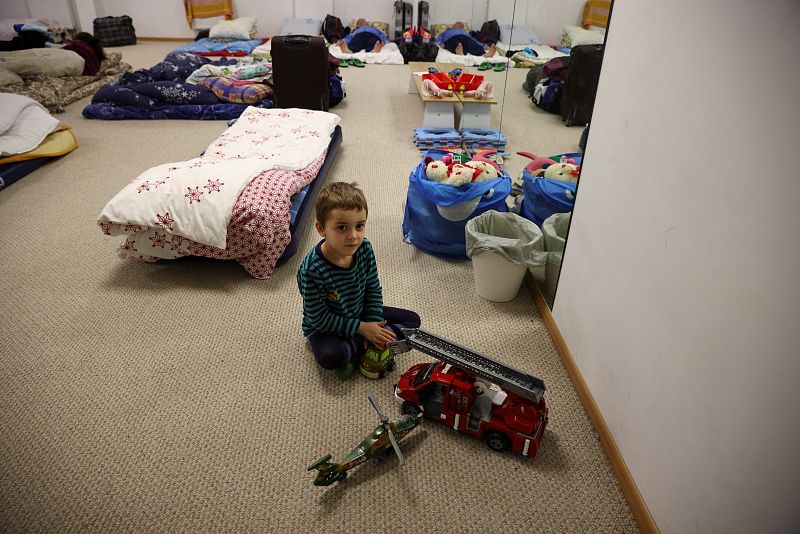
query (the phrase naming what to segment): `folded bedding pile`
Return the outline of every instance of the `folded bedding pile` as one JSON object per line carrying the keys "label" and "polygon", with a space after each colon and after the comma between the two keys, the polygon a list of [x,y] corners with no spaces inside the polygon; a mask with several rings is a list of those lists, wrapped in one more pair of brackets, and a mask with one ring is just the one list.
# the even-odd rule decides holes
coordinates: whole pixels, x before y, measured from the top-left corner
{"label": "folded bedding pile", "polygon": [[525,68],[530,68],[534,66],[546,63],[550,60],[557,57],[562,57],[570,55],[546,45],[538,45],[532,44],[527,46],[523,49],[512,54],[511,58],[516,67]]}
{"label": "folded bedding pile", "polygon": [[51,159],[65,154],[77,148],[78,144],[69,127],[56,119],[39,103],[27,97],[13,94],[0,94],[0,189],[18,180]]}
{"label": "folded bedding pile", "polygon": [[103,234],[123,237],[117,251],[120,257],[148,261],[194,255],[220,259],[234,259],[257,279],[269,278],[290,239],[290,199],[314,179],[322,167],[331,136],[340,120],[338,116],[326,112],[295,109],[263,109],[249,107],[234,124],[209,146],[201,157],[182,162],[165,164],[147,170],[121,190],[102,210],[97,221]]}
{"label": "folded bedding pile", "polygon": [[234,56],[238,57],[252,54],[254,49],[265,41],[257,38],[257,19],[253,17],[242,17],[237,19],[217,22],[209,31],[208,37],[203,38],[180,47],[175,51],[206,56]]}
{"label": "folded bedding pile", "polygon": [[0,53],[0,92],[17,94],[27,96],[35,100],[53,112],[63,112],[66,105],[95,92],[103,85],[116,82],[124,72],[131,71],[131,66],[121,61],[121,54],[117,52],[107,53],[107,58],[103,60],[97,73],[90,76],[83,76],[85,61],[80,55],[70,50],[51,48],[41,48]]}
{"label": "folded bedding pile", "polygon": [[135,119],[186,119],[209,120],[231,119],[239,116],[250,105],[266,108],[272,107],[271,65],[249,58],[245,60],[223,59],[213,62],[207,58],[182,52],[173,51],[168,54],[164,61],[150,68],[124,74],[117,84],[104,86],[95,94],[90,105],[83,109],[83,117],[112,120]]}
{"label": "folded bedding pile", "polygon": [[265,41],[261,39],[246,40],[212,39],[210,38],[204,38],[197,41],[191,42],[176,49],[176,52],[190,53],[203,56],[229,56],[238,57],[251,55],[254,49],[261,45]]}

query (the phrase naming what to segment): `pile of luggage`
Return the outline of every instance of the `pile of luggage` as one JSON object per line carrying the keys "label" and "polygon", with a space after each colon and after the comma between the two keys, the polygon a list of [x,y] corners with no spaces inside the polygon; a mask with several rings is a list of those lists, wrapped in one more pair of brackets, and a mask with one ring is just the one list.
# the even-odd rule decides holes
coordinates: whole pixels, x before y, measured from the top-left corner
{"label": "pile of luggage", "polygon": [[546,111],[560,115],[567,126],[578,125],[585,125],[590,122],[602,64],[604,45],[580,45],[572,48],[570,56],[555,58],[542,65],[537,65],[529,70],[523,87],[529,94],[534,104]]}

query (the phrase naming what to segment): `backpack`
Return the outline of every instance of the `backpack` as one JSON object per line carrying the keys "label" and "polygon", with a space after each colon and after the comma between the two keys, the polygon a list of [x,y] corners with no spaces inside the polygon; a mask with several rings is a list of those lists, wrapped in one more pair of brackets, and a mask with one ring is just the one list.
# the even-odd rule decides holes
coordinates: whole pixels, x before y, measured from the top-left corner
{"label": "backpack", "polygon": [[349,32],[349,28],[345,29],[340,19],[332,15],[326,15],[322,27],[322,34],[329,43],[333,44],[344,38]]}
{"label": "backpack", "polygon": [[567,75],[570,61],[569,57],[558,57],[550,60],[543,66],[543,75],[551,81],[563,81]]}
{"label": "backpack", "polygon": [[500,39],[500,28],[497,20],[493,19],[484,23],[478,33],[478,40],[486,44],[496,44]]}
{"label": "backpack", "polygon": [[535,88],[531,98],[534,103],[543,110],[553,113],[560,114],[561,110],[561,95],[564,83],[563,81],[553,81],[546,78],[540,81]]}
{"label": "backpack", "polygon": [[522,86],[523,90],[525,90],[531,97],[533,93],[536,86],[545,76],[543,70],[544,65],[538,64],[530,68],[526,75],[526,79]]}

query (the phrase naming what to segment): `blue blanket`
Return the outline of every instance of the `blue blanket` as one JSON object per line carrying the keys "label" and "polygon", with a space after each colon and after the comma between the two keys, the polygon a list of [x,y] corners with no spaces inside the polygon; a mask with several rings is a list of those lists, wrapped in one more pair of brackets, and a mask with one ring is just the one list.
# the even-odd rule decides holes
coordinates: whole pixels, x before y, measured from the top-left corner
{"label": "blue blanket", "polygon": [[263,42],[259,39],[242,41],[222,42],[217,42],[208,38],[204,38],[197,41],[191,42],[178,48],[173,52],[178,52],[210,54],[223,52],[232,55],[251,55],[253,50]]}
{"label": "blue blanket", "polygon": [[[185,79],[204,64],[223,65],[235,64],[236,60],[222,60],[213,62],[205,57],[174,51],[168,54],[164,61],[150,68],[123,74],[118,83],[101,87],[92,98],[92,103],[82,111],[83,117],[110,120],[135,119],[185,119],[216,120],[236,118],[246,109],[247,105],[222,102],[210,88],[185,83]],[[269,100],[263,100],[258,107],[271,108],[273,103]]]}

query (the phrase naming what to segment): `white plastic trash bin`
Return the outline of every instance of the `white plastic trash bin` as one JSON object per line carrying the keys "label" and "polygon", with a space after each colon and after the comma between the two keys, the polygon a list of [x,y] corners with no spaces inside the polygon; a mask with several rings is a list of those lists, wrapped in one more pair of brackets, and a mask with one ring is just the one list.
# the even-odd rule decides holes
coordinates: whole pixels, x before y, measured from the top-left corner
{"label": "white plastic trash bin", "polygon": [[519,265],[511,262],[499,255],[488,251],[473,254],[472,259],[477,294],[485,299],[496,302],[506,302],[512,300],[517,294],[527,269],[526,265]]}
{"label": "white plastic trash bin", "polygon": [[548,257],[545,269],[545,293],[551,298],[554,296],[559,278],[565,244],[565,240],[571,217],[571,213],[558,213],[550,216],[543,223],[541,229],[543,233],[545,242],[545,247],[548,253]]}

